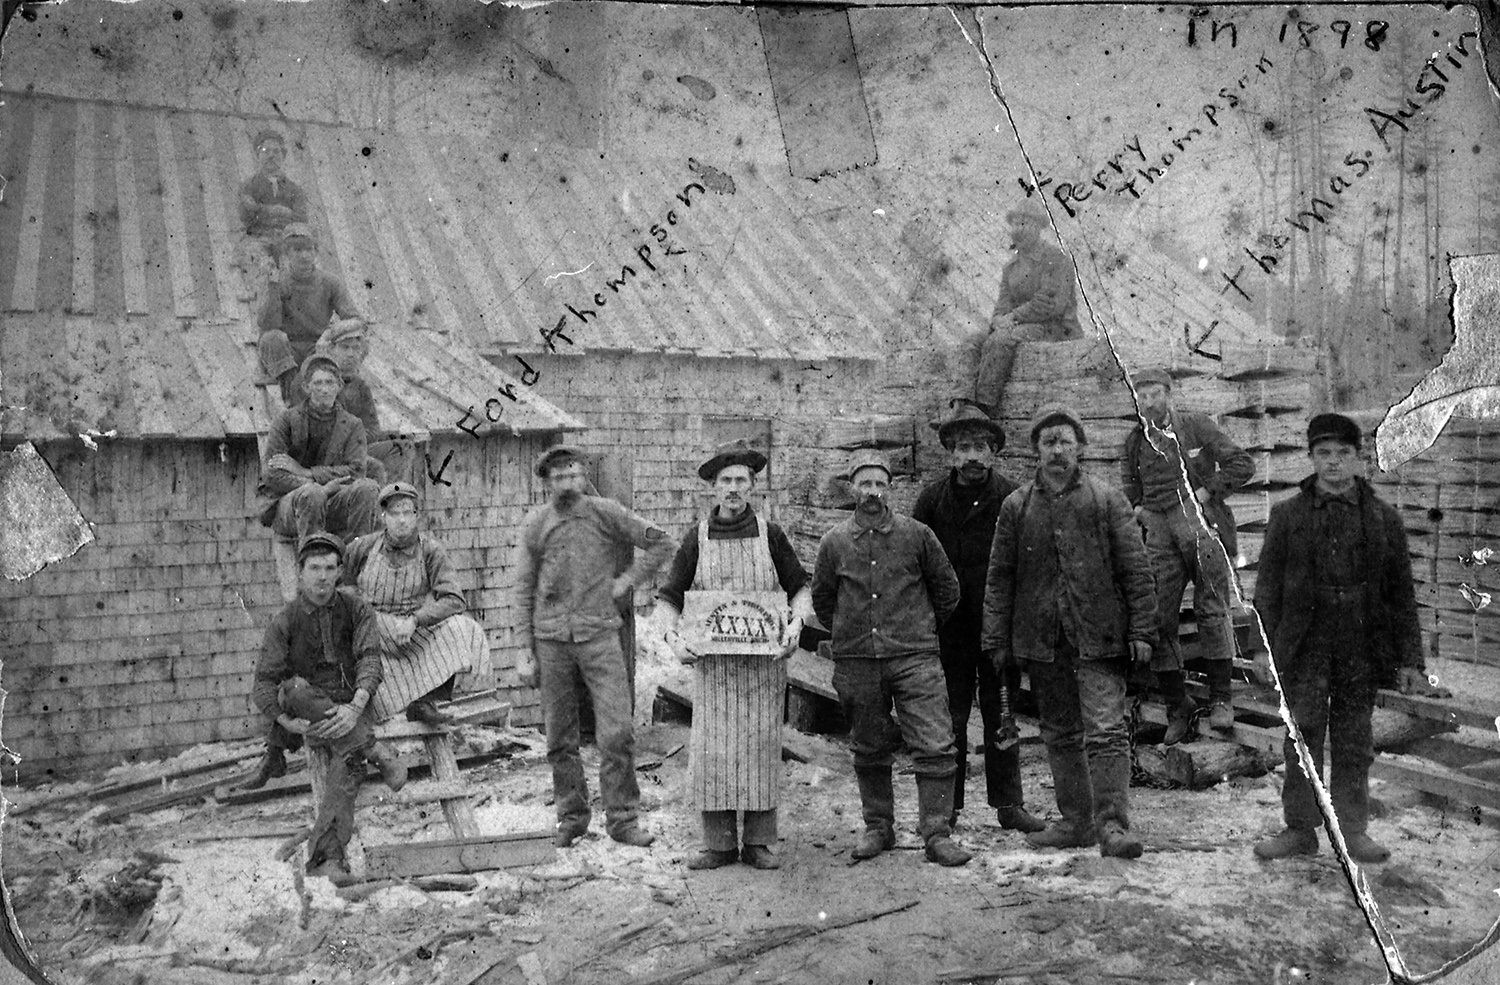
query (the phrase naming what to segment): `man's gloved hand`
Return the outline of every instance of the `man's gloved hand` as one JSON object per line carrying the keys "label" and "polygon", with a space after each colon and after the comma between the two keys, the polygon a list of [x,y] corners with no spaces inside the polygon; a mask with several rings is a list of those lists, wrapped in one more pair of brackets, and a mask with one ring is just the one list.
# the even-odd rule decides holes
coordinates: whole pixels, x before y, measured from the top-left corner
{"label": "man's gloved hand", "polygon": [[1399,673],[1398,688],[1400,693],[1416,696],[1434,698],[1452,698],[1452,693],[1451,689],[1435,685],[1425,672],[1409,667],[1403,667]]}
{"label": "man's gloved hand", "polygon": [[1152,644],[1144,641],[1130,641],[1128,645],[1132,662],[1139,665],[1149,665],[1153,652]]}
{"label": "man's gloved hand", "polygon": [[992,666],[998,674],[1003,674],[1009,664],[1009,658],[1007,654],[999,648],[991,648],[984,651],[984,655],[990,662]]}
{"label": "man's gloved hand", "polygon": [[691,666],[696,663],[700,654],[691,647],[679,631],[674,628],[667,631],[663,638],[667,646],[680,663]]}

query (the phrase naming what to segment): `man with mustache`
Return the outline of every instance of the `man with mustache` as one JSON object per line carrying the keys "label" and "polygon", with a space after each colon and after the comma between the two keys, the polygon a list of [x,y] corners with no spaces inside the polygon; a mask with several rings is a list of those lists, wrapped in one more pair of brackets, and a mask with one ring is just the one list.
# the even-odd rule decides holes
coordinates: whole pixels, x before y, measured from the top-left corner
{"label": "man with mustache", "polygon": [[[535,469],[549,494],[549,502],[527,517],[519,546],[516,582],[520,632],[528,644],[516,668],[527,685],[540,688],[557,817],[556,845],[567,848],[586,833],[591,817],[587,784],[579,752],[579,681],[586,685],[596,718],[596,740],[601,754],[600,785],[609,837],[624,844],[647,848],[655,839],[638,826],[639,789],[635,776],[630,692],[618,632],[622,620],[614,601],[647,581],[673,553],[677,546],[662,529],[606,498],[586,495],[585,452],[573,446],[557,445],[540,454]],[[641,548],[644,553],[629,569],[615,577],[615,552],[623,547]]]}
{"label": "man with mustache", "polygon": [[[692,795],[701,812],[705,849],[686,863],[691,870],[717,868],[739,860],[756,869],[776,869],[780,864],[775,855],[781,762],[781,735],[787,674],[785,658],[795,651],[803,624],[812,611],[807,574],[782,528],[759,517],[749,501],[758,474],[767,464],[766,456],[743,439],[720,446],[698,469],[701,478],[712,483],[717,506],[684,539],[659,594],[666,641],[683,663],[695,665],[693,715],[689,757]],[[767,639],[765,653],[700,653],[676,630],[685,606],[698,593],[722,593],[744,596],[773,593],[775,607],[784,611],[790,598],[791,614],[779,639]],[[743,812],[743,848],[737,828],[739,811]]]}
{"label": "man with mustache", "polygon": [[[1377,688],[1386,687],[1430,697],[1450,697],[1452,693],[1427,682],[1406,533],[1398,511],[1378,497],[1362,475],[1359,425],[1341,414],[1317,414],[1308,424],[1308,445],[1314,473],[1302,481],[1300,491],[1272,508],[1260,560],[1255,602],[1288,705],[1316,769],[1322,771],[1326,730],[1331,754],[1330,795],[1348,854],[1362,864],[1385,862],[1391,853],[1368,835],[1368,771],[1373,759],[1372,716]],[[1317,854],[1320,813],[1291,736],[1287,736],[1282,800],[1285,830],[1253,847],[1257,857],[1268,859]]]}
{"label": "man with mustache", "polygon": [[1173,407],[1171,376],[1165,368],[1150,368],[1134,375],[1132,380],[1141,421],[1126,438],[1122,464],[1123,489],[1145,530],[1147,548],[1156,583],[1160,645],[1155,646],[1152,664],[1169,713],[1165,744],[1176,744],[1188,734],[1198,705],[1186,694],[1178,632],[1182,595],[1190,580],[1194,587],[1193,605],[1202,658],[1206,663],[1211,703],[1209,725],[1222,731],[1233,727],[1231,672],[1235,646],[1230,610],[1233,599],[1234,576],[1230,560],[1238,553],[1234,518],[1224,494],[1249,482],[1255,470],[1252,458],[1225,435],[1211,417]]}
{"label": "man with mustache", "polygon": [[1130,505],[1119,492],[1082,471],[1078,460],[1087,437],[1079,415],[1059,405],[1043,408],[1031,425],[1030,440],[1040,460],[1035,480],[1012,493],[1001,506],[992,543],[985,596],[983,644],[999,674],[1023,660],[1037,702],[1061,819],[1026,837],[1034,847],[1071,848],[1099,844],[1102,855],[1133,859],[1143,854],[1142,842],[1129,830],[1128,801],[1130,754],[1126,718],[1126,682],[1131,663],[1149,662],[1156,631],[1156,608],[1149,562]]}
{"label": "man with mustache", "polygon": [[917,777],[920,834],[928,860],[946,866],[964,865],[972,856],[951,839],[955,752],[937,630],[956,609],[960,595],[959,581],[934,532],[919,521],[893,513],[888,502],[892,472],[879,452],[856,452],[848,476],[856,496],[855,515],[830,529],[820,542],[812,588],[813,605],[820,622],[832,632],[833,684],[848,722],[865,829],[852,854],[855,859],[870,859],[895,846],[892,764],[899,742],[889,720],[893,705]]}
{"label": "man with mustache", "polygon": [[1042,830],[1046,825],[1024,809],[1018,748],[996,750],[1002,716],[1000,688],[1019,689],[1019,669],[1012,667],[1005,679],[998,678],[981,648],[984,588],[995,523],[1001,503],[1017,487],[993,468],[997,454],[1005,445],[1004,429],[972,402],[957,400],[948,419],[936,425],[940,442],[951,454],[952,467],[946,475],[922,489],[911,515],[934,530],[959,578],[961,589],[959,607],[939,631],[940,656],[945,675],[956,751],[952,821],[955,826],[964,803],[968,746],[968,724],[977,687],[983,730],[987,798],[1003,829],[1030,832]]}
{"label": "man with mustache", "polygon": [[1020,342],[1061,341],[1085,337],[1078,321],[1074,271],[1070,259],[1051,243],[1043,241],[1042,232],[1048,225],[1047,215],[1035,206],[1023,205],[1007,212],[1010,245],[1016,255],[1003,269],[1000,291],[989,323],[989,334],[982,344],[975,388],[975,400],[992,413],[998,413]]}

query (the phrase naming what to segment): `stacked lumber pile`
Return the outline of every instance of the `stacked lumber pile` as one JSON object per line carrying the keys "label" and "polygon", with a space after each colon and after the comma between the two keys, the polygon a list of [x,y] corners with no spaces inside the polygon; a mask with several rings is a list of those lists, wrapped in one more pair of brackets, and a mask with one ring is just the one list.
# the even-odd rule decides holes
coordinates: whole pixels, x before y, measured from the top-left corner
{"label": "stacked lumber pile", "polygon": [[1390,472],[1371,471],[1371,477],[1383,497],[1397,507],[1405,522],[1423,632],[1430,654],[1500,667],[1500,555],[1486,557],[1484,549],[1500,550],[1500,451],[1493,440],[1500,426],[1492,422],[1454,418],[1425,454]]}
{"label": "stacked lumber pile", "polygon": [[[1181,351],[1121,353],[1131,367],[1168,366],[1175,376],[1174,405],[1214,416],[1226,433],[1251,454],[1257,472],[1249,484],[1228,498],[1237,520],[1243,591],[1252,597],[1255,569],[1271,504],[1281,499],[1309,472],[1304,442],[1306,419],[1320,407],[1323,385],[1316,350],[1287,344],[1224,346],[1208,355],[1185,354]],[[1137,422],[1133,393],[1107,347],[1093,339],[1057,343],[1028,343],[1020,348],[1000,414],[1010,440],[1002,456],[1001,469],[1017,481],[1029,478],[1036,464],[1026,439],[1030,421],[1041,406],[1059,401],[1080,413],[1090,440],[1083,456],[1086,468],[1107,481],[1118,485],[1124,441]]]}
{"label": "stacked lumber pile", "polygon": [[900,512],[908,512],[920,487],[916,418],[909,416],[874,415],[834,418],[788,427],[785,438],[794,466],[787,482],[786,530],[800,556],[809,561],[816,556],[817,544],[826,531],[847,517],[854,504],[854,495],[848,481],[842,477],[856,449],[880,450],[893,471],[892,505]]}

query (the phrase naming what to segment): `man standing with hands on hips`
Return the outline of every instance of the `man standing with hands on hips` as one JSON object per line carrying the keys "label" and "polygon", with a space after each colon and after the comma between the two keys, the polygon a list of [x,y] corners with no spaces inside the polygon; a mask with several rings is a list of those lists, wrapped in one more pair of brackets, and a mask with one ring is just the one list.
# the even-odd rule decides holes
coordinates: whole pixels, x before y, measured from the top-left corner
{"label": "man standing with hands on hips", "polygon": [[[611,500],[585,494],[584,451],[560,444],[539,455],[535,472],[544,482],[550,501],[528,517],[521,537],[517,589],[520,626],[529,644],[518,667],[526,683],[540,687],[557,817],[556,845],[567,848],[587,831],[590,819],[587,783],[579,753],[578,681],[586,685],[596,716],[596,739],[601,754],[600,783],[609,837],[624,844],[646,848],[655,840],[636,822],[640,796],[634,768],[630,693],[618,632],[622,621],[614,600],[647,581],[674,552],[676,545],[663,530]],[[623,544],[643,549],[644,553],[626,572],[613,577],[615,549]]]}
{"label": "man standing with hands on hips", "polygon": [[[688,861],[688,869],[717,868],[740,860],[758,870],[779,868],[775,854],[781,761],[781,735],[787,674],[785,658],[795,650],[804,620],[813,613],[807,575],[782,528],[758,516],[748,500],[768,459],[742,439],[719,447],[698,470],[701,478],[712,483],[717,506],[684,539],[659,594],[666,640],[683,663],[696,665],[690,750],[691,789],[702,815],[705,850]],[[784,611],[790,598],[791,614],[779,637],[756,644],[764,653],[702,653],[677,630],[685,612],[695,628],[722,608],[746,599],[774,612]],[[738,811],[743,811],[743,849],[737,827]]]}
{"label": "man standing with hands on hips", "polygon": [[1139,858],[1144,846],[1129,830],[1128,803],[1130,757],[1126,715],[1126,684],[1131,662],[1148,663],[1156,630],[1156,610],[1150,566],[1131,507],[1118,491],[1081,471],[1078,458],[1087,436],[1077,414],[1061,406],[1044,407],[1031,425],[1030,440],[1041,461],[1034,481],[1013,492],[1001,506],[992,544],[986,588],[983,645],[1001,674],[1015,661],[1024,661],[1037,702],[1061,820],[1026,838],[1035,847],[1073,848],[1099,843],[1102,856]]}
{"label": "man standing with hands on hips", "polygon": [[868,859],[895,847],[892,765],[898,744],[889,724],[893,705],[917,777],[920,835],[928,860],[946,866],[964,865],[972,856],[950,839],[955,756],[945,680],[939,656],[938,630],[958,606],[959,582],[935,534],[921,522],[894,513],[887,502],[892,472],[878,451],[855,452],[849,475],[857,499],[854,515],[826,532],[820,543],[811,594],[819,621],[832,632],[833,683],[848,722],[865,829],[851,856]]}

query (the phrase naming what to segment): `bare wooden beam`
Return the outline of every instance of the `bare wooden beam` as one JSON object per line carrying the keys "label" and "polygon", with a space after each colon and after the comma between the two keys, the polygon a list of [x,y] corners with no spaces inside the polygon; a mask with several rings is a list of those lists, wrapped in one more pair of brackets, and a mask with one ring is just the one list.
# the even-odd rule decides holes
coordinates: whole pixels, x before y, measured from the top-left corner
{"label": "bare wooden beam", "polygon": [[463,873],[550,863],[555,859],[554,832],[546,830],[503,835],[448,839],[434,841],[366,846],[365,852],[367,876],[371,879],[395,878],[450,873]]}

